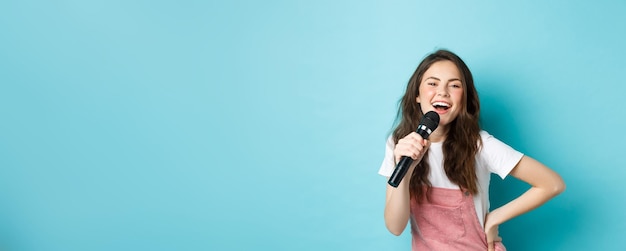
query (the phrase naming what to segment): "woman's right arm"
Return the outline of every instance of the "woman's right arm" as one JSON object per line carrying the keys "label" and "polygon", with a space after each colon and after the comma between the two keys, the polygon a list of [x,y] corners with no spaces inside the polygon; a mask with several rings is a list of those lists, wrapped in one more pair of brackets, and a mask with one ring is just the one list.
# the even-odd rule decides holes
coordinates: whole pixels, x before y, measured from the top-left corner
{"label": "woman's right arm", "polygon": [[394,149],[395,164],[396,162],[397,164],[402,156],[409,156],[414,160],[409,169],[396,189],[388,184],[387,183],[385,208],[384,213],[385,223],[388,230],[393,234],[397,236],[403,232],[409,220],[410,214],[410,202],[409,181],[415,167],[419,162],[430,145],[428,141],[423,139],[419,134],[414,132],[399,140]]}

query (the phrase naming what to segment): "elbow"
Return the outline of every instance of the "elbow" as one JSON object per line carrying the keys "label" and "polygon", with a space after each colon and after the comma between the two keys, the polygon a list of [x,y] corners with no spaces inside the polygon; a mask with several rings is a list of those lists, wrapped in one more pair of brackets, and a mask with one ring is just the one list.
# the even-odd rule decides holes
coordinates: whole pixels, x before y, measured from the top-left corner
{"label": "elbow", "polygon": [[554,196],[556,196],[560,194],[565,191],[566,187],[566,186],[563,180],[561,179],[559,179],[557,183],[556,181],[552,188],[552,192]]}
{"label": "elbow", "polygon": [[406,225],[403,226],[395,225],[388,223],[387,222],[386,226],[389,232],[396,236],[400,236],[403,232]]}
{"label": "elbow", "polygon": [[386,204],[384,214],[384,220],[387,230],[391,233],[396,236],[400,236],[404,231],[409,221],[410,215],[410,209],[408,205],[405,207],[395,207],[387,205]]}
{"label": "elbow", "polygon": [[403,230],[402,229],[398,229],[390,228],[388,225],[387,229],[388,227],[389,232],[396,236],[400,236],[402,234]]}

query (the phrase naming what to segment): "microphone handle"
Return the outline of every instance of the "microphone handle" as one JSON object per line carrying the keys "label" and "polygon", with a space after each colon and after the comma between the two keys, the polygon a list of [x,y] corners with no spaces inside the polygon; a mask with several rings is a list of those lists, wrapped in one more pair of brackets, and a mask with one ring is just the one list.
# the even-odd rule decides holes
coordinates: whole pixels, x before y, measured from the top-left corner
{"label": "microphone handle", "polygon": [[397,188],[403,178],[408,170],[413,160],[412,158],[405,156],[403,156],[396,167],[389,179],[388,184],[395,188]]}

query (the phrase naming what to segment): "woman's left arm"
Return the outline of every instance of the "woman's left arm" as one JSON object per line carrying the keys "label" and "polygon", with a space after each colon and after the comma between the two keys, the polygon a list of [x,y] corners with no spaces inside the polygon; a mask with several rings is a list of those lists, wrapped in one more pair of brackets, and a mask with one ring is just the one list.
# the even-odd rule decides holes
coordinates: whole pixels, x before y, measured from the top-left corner
{"label": "woman's left arm", "polygon": [[487,235],[487,239],[489,246],[489,250],[493,250],[493,241],[499,241],[498,232],[498,226],[503,223],[511,219],[534,209],[538,207],[565,190],[565,184],[562,179],[558,174],[541,163],[527,156],[523,157],[509,174],[531,185],[531,188],[517,198],[502,206],[490,212],[487,216],[485,222],[485,231]]}

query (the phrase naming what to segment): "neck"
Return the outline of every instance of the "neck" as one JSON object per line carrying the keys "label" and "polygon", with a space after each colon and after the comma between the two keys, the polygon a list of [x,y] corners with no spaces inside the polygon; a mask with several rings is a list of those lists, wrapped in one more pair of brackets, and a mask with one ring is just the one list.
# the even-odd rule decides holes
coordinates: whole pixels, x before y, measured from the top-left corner
{"label": "neck", "polygon": [[443,142],[446,138],[448,130],[448,128],[446,127],[439,127],[434,131],[432,132],[428,138],[431,142]]}

